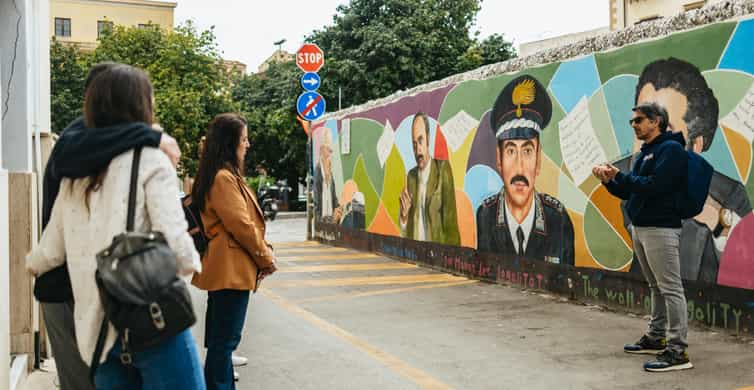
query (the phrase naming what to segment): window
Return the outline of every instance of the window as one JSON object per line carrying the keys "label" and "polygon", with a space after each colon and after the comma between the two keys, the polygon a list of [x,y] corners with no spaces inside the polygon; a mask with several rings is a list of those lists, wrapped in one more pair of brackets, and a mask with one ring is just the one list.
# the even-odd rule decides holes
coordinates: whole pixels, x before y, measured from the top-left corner
{"label": "window", "polygon": [[160,25],[149,22],[150,23],[142,24],[138,24],[138,28],[143,29],[159,29],[159,26]]}
{"label": "window", "polygon": [[103,34],[107,32],[111,32],[113,28],[113,22],[111,21],[98,21],[97,24],[98,38],[101,38]]}
{"label": "window", "polygon": [[55,17],[55,36],[60,37],[71,37],[71,18],[59,18]]}

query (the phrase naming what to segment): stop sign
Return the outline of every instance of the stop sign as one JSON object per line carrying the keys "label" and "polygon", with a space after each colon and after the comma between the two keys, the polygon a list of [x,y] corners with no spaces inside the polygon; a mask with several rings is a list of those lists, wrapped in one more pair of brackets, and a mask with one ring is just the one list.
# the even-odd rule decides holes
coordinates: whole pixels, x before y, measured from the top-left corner
{"label": "stop sign", "polygon": [[318,72],[324,64],[324,55],[322,50],[315,44],[305,44],[297,51],[296,58],[296,64],[303,72]]}

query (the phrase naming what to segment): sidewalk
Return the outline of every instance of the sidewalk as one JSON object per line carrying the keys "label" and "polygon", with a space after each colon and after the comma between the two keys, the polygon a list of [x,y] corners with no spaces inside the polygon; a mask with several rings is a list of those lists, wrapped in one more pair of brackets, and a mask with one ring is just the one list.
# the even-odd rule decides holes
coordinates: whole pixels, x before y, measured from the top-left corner
{"label": "sidewalk", "polygon": [[[640,367],[649,356],[624,354],[621,346],[639,336],[646,325],[646,318],[576,303],[554,295],[475,281],[396,261],[377,255],[310,242],[298,244],[277,243],[280,272],[267,279],[250,306],[239,354],[249,357],[249,366],[240,368],[239,389],[414,389],[428,383],[442,384],[439,388],[472,389],[709,389],[753,390],[754,380],[754,341],[693,326],[689,333],[690,353],[695,369],[668,373],[646,373]],[[19,389],[56,390],[54,364],[44,363],[45,371],[35,371]],[[192,297],[197,313],[204,313],[205,294],[192,288]],[[201,314],[193,332],[199,344],[204,330]],[[280,234],[290,234],[286,221]]]}

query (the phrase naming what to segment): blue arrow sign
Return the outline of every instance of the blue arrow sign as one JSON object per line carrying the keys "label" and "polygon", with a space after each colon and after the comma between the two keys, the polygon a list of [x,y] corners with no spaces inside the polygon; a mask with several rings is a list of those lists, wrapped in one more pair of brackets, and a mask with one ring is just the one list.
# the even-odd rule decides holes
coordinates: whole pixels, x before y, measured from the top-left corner
{"label": "blue arrow sign", "polygon": [[297,100],[297,112],[306,120],[312,121],[318,119],[324,115],[326,107],[326,103],[324,97],[320,94],[316,92],[306,92],[301,94]]}
{"label": "blue arrow sign", "polygon": [[308,91],[315,91],[319,88],[321,84],[321,80],[317,73],[309,72],[311,73],[306,73],[302,76],[301,80],[301,84],[304,89]]}

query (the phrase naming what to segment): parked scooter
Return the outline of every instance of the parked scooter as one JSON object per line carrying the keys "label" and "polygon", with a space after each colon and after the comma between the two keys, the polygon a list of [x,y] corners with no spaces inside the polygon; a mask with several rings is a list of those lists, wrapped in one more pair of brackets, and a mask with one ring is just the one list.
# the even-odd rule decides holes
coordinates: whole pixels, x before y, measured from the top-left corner
{"label": "parked scooter", "polygon": [[260,185],[257,192],[257,199],[263,211],[265,219],[274,220],[278,211],[279,186],[272,184],[274,185]]}

